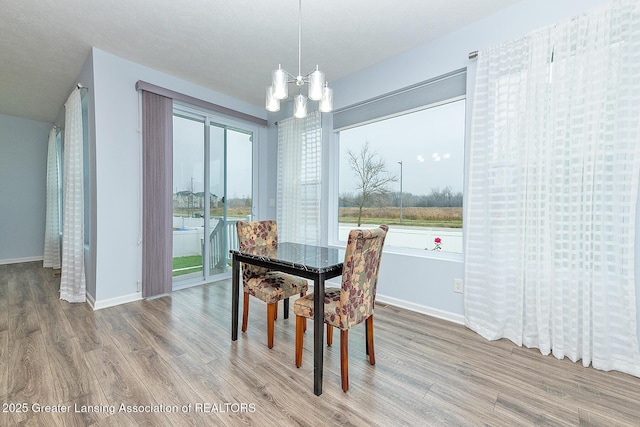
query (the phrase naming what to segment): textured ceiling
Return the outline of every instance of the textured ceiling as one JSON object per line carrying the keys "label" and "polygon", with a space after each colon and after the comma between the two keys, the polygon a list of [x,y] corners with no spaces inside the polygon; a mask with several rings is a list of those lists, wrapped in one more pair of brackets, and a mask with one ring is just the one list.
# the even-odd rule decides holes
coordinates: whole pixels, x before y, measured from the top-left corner
{"label": "textured ceiling", "polygon": [[[3,2],[0,18],[0,113],[47,122],[55,120],[93,46],[118,56],[257,105],[263,105],[264,89],[269,83],[270,71],[279,64],[292,73],[298,69],[298,2],[293,0],[19,0]],[[453,31],[518,1],[514,0],[377,0],[304,0],[302,4],[302,72],[306,73],[319,64],[330,82],[336,80]]]}

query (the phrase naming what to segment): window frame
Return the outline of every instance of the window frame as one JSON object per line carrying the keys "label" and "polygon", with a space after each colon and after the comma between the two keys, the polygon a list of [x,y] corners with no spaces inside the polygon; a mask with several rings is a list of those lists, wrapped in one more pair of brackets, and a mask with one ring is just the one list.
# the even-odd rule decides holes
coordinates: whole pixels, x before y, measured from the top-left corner
{"label": "window frame", "polygon": [[[251,195],[251,218],[257,218],[261,213],[261,207],[264,202],[259,190],[260,174],[262,169],[259,163],[262,154],[260,141],[264,128],[253,122],[225,115],[196,105],[192,105],[182,101],[174,100],[173,105],[172,117],[180,117],[202,123],[205,131],[203,138],[210,138],[210,127],[215,126],[225,129],[251,134],[252,142],[251,152],[252,162]],[[232,275],[229,267],[226,272],[212,274],[208,269],[206,277],[203,263],[202,276],[178,280],[172,279],[172,290],[177,290],[212,282],[228,279]],[[209,170],[206,164],[209,157],[211,147],[203,140],[205,167],[208,175]],[[225,160],[224,179],[226,188],[227,173],[226,158]]]}
{"label": "window frame", "polygon": [[[463,152],[465,156],[463,160],[463,198],[466,202],[464,194],[466,189],[467,139],[467,129],[469,106],[470,100],[465,87],[465,93],[442,98],[438,101],[400,111],[381,117],[374,118],[335,129],[330,134],[328,143],[329,147],[328,154],[329,159],[327,168],[328,174],[327,180],[328,194],[328,216],[327,220],[328,234],[328,245],[334,247],[344,247],[347,242],[339,239],[339,170],[340,162],[344,160],[340,158],[340,132],[344,130],[420,111],[463,100],[465,101],[463,139]],[[465,238],[464,225],[464,214],[466,210],[463,204],[462,251],[459,253],[427,250],[385,245],[384,252],[392,254],[449,261],[464,261]],[[410,90],[415,87],[421,88],[433,81],[437,82],[452,75],[461,74],[460,70],[426,82],[393,92],[399,94]],[[385,102],[390,96],[384,95],[371,100],[363,101],[354,107],[363,106],[372,102]],[[467,73],[466,68],[463,73],[466,79]],[[353,105],[342,110],[353,109]]]}

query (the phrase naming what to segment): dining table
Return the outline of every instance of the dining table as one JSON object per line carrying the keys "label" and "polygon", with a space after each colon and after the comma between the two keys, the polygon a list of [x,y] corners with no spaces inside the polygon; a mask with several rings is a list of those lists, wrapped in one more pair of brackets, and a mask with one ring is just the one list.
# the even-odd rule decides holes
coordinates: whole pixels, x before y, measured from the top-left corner
{"label": "dining table", "polygon": [[[232,314],[231,337],[232,341],[237,341],[238,335],[240,284],[240,267],[242,263],[249,264],[302,277],[313,281],[314,309],[313,327],[314,333],[314,394],[318,396],[322,394],[323,371],[324,307],[325,281],[341,275],[344,261],[344,249],[289,242],[280,242],[273,245],[259,245],[230,250],[232,257]],[[288,317],[288,300],[285,300],[285,318]]]}

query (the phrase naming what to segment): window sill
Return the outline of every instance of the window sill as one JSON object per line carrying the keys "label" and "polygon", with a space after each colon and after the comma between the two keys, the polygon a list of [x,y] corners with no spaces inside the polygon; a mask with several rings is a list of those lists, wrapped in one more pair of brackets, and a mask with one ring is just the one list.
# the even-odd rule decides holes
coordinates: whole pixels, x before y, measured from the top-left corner
{"label": "window sill", "polygon": [[[461,253],[455,253],[438,251],[424,250],[390,246],[385,246],[383,250],[383,255],[384,253],[420,258],[438,260],[443,261],[464,263],[464,255]],[[346,242],[341,242],[339,241],[329,245],[331,247],[342,249],[346,248]]]}

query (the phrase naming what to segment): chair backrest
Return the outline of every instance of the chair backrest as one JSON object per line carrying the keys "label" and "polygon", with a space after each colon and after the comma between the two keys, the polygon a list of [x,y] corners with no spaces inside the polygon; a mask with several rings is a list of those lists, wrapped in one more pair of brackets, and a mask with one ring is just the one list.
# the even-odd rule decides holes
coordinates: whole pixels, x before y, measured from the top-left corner
{"label": "chair backrest", "polygon": [[384,242],[388,229],[385,224],[376,229],[355,229],[350,231],[347,243],[342,277],[341,296],[340,294],[341,304],[340,323],[347,328],[360,323],[368,317],[373,314],[379,268]]}
{"label": "chair backrest", "polygon": [[[246,222],[240,221],[236,223],[236,227],[239,247],[241,251],[244,249],[257,246],[277,246],[278,241],[277,224],[275,220],[267,220],[263,221],[258,221]],[[243,278],[245,280],[249,278],[264,275],[269,270],[265,268],[248,265],[243,264],[242,268]]]}

